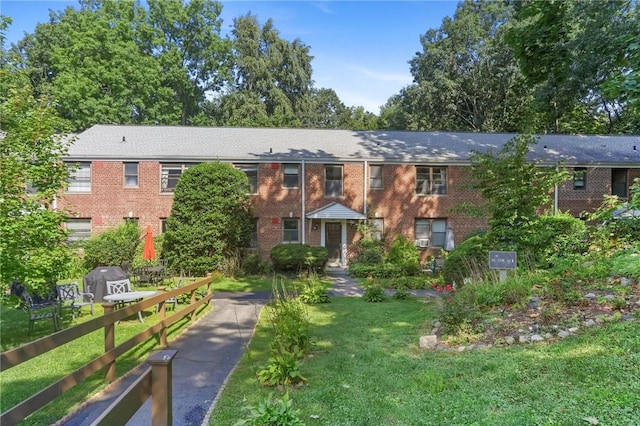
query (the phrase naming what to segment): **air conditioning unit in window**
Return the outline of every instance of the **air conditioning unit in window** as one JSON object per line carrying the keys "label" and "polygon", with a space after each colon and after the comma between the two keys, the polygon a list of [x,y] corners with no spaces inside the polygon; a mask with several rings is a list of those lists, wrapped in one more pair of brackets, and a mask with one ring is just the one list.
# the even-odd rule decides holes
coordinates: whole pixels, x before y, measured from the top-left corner
{"label": "air conditioning unit in window", "polygon": [[417,246],[421,248],[425,248],[429,247],[429,239],[419,239],[418,242]]}

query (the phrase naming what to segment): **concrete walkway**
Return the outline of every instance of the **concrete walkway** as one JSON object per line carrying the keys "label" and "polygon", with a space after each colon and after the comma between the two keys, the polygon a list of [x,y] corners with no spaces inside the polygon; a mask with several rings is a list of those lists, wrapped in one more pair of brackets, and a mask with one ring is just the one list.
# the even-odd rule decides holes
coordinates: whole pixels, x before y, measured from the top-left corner
{"label": "concrete walkway", "polygon": [[[247,293],[227,293],[219,292],[214,294],[212,310],[201,318],[170,343],[170,348],[178,351],[172,365],[173,373],[173,425],[178,426],[187,426],[206,425],[216,398],[223,388],[228,376],[233,372],[252,336],[261,310],[269,300],[270,293],[251,294]],[[89,426],[141,373],[143,367],[139,367],[85,403],[80,408],[56,424],[62,426]],[[328,271],[328,276],[333,280],[333,288],[330,292],[330,296],[360,297],[364,290],[344,270],[333,269]],[[148,426],[151,421],[151,404],[148,400],[125,425],[132,426]],[[418,296],[425,295],[427,291],[411,292]]]}

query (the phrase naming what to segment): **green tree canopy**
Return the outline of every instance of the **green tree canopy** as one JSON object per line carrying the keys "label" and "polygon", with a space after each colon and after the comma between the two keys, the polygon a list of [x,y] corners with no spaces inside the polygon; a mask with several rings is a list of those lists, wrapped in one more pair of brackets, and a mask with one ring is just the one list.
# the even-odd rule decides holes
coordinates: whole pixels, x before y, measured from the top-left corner
{"label": "green tree canopy", "polygon": [[204,163],[191,167],[183,173],[176,185],[171,213],[168,218],[164,239],[163,254],[172,266],[193,274],[203,275],[220,268],[224,259],[236,256],[241,248],[248,246],[253,224],[252,208],[249,196],[249,185],[247,175],[228,163]]}
{"label": "green tree canopy", "polygon": [[495,243],[509,245],[522,249],[527,248],[539,210],[550,206],[550,195],[555,184],[559,184],[569,177],[562,167],[545,167],[528,160],[529,147],[537,142],[533,136],[517,136],[505,144],[499,152],[474,152],[471,157],[473,178],[487,204],[491,237]]}
{"label": "green tree canopy", "polygon": [[458,5],[454,18],[445,18],[439,29],[430,29],[420,38],[423,50],[410,60],[411,71],[415,83],[403,89],[400,94],[391,98],[383,108],[382,114],[384,125],[391,128],[413,130],[457,130],[491,132],[519,130],[525,127],[529,112],[531,97],[511,50],[504,41],[505,24],[509,19],[512,9],[506,2],[465,0]]}
{"label": "green tree canopy", "polygon": [[55,209],[55,197],[64,188],[68,174],[67,168],[62,159],[66,155],[70,141],[62,135],[65,129],[62,122],[56,115],[48,98],[34,99],[27,75],[21,72],[4,67],[0,71],[0,159],[2,171],[0,175],[0,252],[0,285],[3,289],[11,280],[19,280],[38,293],[44,293],[49,283],[54,282],[67,266],[69,252],[66,246],[66,233],[62,226],[65,216],[62,212]]}
{"label": "green tree canopy", "polygon": [[[536,107],[542,118],[540,131],[560,133],[617,133],[629,130],[629,122],[633,120],[634,111],[625,109],[625,94],[633,94],[633,84],[625,88],[626,79],[621,77],[637,70],[638,62],[633,64],[628,61],[633,58],[634,46],[640,35],[637,3],[632,0],[616,0],[603,2],[598,0],[573,1],[561,0],[528,0],[515,2],[515,13],[506,39],[518,58],[520,66],[529,86],[534,90],[537,102]],[[617,90],[602,90],[606,82],[616,82]]]}

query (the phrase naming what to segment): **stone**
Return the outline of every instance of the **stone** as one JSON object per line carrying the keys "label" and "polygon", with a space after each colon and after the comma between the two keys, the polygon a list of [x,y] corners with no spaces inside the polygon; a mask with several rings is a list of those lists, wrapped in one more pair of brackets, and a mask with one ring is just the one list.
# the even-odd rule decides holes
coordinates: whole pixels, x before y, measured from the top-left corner
{"label": "stone", "polygon": [[585,324],[586,327],[592,327],[596,325],[596,322],[592,319],[590,319],[586,321]]}
{"label": "stone", "polygon": [[436,348],[438,344],[438,337],[435,335],[427,335],[425,336],[421,336],[419,342],[419,346],[424,349],[428,349],[431,350]]}
{"label": "stone", "polygon": [[467,349],[466,348],[465,346],[461,346],[457,348],[457,351],[459,352],[463,352]]}
{"label": "stone", "polygon": [[624,287],[631,285],[631,280],[629,278],[625,277],[621,277],[620,280],[620,285]]}
{"label": "stone", "polygon": [[595,299],[597,296],[593,293],[587,293],[584,297],[588,299]]}
{"label": "stone", "polygon": [[435,320],[432,325],[435,328],[440,328],[441,324],[441,322],[437,320]]}
{"label": "stone", "polygon": [[525,343],[529,342],[529,337],[525,335],[520,335],[518,338],[519,343]]}
{"label": "stone", "polygon": [[544,334],[545,339],[550,339],[554,336],[551,333],[547,332],[546,334],[545,332],[545,336]]}
{"label": "stone", "polygon": [[506,337],[505,338],[505,343],[508,343],[506,344],[511,345],[515,343],[515,338],[512,336],[508,336]]}
{"label": "stone", "polygon": [[615,298],[615,296],[610,294],[608,294],[603,297],[604,300],[611,300]]}
{"label": "stone", "polygon": [[563,339],[570,336],[570,333],[564,330],[560,330],[562,331],[558,332],[558,337],[562,338]]}
{"label": "stone", "polygon": [[579,329],[578,327],[572,327],[567,330],[571,333],[576,333],[580,330]]}
{"label": "stone", "polygon": [[533,334],[530,339],[533,342],[539,342],[544,341],[544,339],[541,335],[537,334]]}

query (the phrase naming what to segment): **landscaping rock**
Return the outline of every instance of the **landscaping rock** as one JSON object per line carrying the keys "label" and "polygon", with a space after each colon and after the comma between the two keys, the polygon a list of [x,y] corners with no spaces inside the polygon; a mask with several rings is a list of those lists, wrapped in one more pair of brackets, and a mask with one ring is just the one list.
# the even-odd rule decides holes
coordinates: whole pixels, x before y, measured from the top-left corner
{"label": "landscaping rock", "polygon": [[505,342],[509,345],[511,345],[515,343],[515,338],[512,336],[509,336],[505,337]]}
{"label": "landscaping rock", "polygon": [[587,293],[584,297],[591,300],[596,299],[597,296],[593,293]]}
{"label": "landscaping rock", "polygon": [[539,342],[544,341],[544,337],[538,334],[534,334],[530,337],[530,341],[533,342]]}
{"label": "landscaping rock", "polygon": [[424,349],[432,350],[436,348],[438,344],[438,337],[435,335],[428,335],[424,336],[421,336],[419,342],[419,346]]}
{"label": "landscaping rock", "polygon": [[592,319],[590,319],[586,321],[585,324],[586,327],[592,327],[596,325],[596,322]]}
{"label": "landscaping rock", "polygon": [[562,338],[563,339],[570,336],[572,334],[564,330],[562,330],[558,333],[558,337]]}

